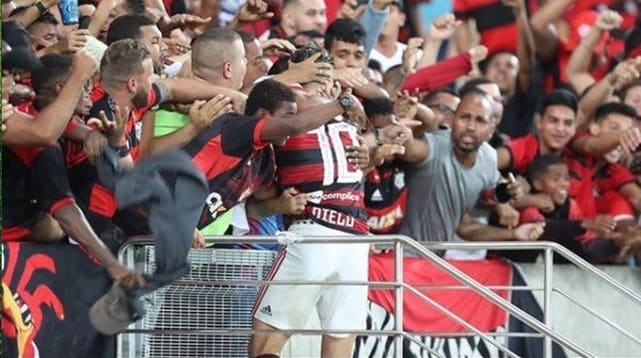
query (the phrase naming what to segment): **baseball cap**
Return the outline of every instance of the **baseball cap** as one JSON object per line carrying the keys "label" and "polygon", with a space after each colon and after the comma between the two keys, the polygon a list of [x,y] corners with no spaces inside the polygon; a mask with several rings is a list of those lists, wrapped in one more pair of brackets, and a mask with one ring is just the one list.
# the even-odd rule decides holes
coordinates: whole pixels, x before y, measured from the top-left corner
{"label": "baseball cap", "polygon": [[[565,51],[572,52],[578,46],[582,40],[589,32],[592,27],[596,24],[599,13],[596,11],[588,10],[590,11],[584,11],[571,18],[569,22],[570,26],[570,32],[568,41],[564,45]],[[609,32],[605,31],[594,48],[593,50],[595,54],[606,53],[606,47],[610,38]]]}
{"label": "baseball cap", "polygon": [[12,47],[31,47],[31,37],[27,31],[19,22],[11,20],[12,21],[2,21],[2,38],[6,43]]}
{"label": "baseball cap", "polygon": [[113,335],[118,333],[125,329],[131,324],[142,317],[144,313],[140,304],[136,299],[134,302],[129,298],[124,288],[117,283],[114,282],[110,290],[102,297],[91,306],[89,313],[90,322],[97,331],[105,335]]}
{"label": "baseball cap", "polygon": [[20,69],[24,70],[28,72],[34,72],[38,70],[42,67],[41,62],[33,52],[27,47],[12,47],[11,51],[8,52],[2,55],[2,69]]}

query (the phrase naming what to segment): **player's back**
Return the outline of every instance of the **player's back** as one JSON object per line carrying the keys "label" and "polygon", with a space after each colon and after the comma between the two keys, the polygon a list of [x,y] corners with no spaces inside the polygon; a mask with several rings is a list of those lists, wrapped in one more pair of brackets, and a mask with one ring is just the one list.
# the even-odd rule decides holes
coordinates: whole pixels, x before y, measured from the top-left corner
{"label": "player's back", "polygon": [[290,137],[284,146],[278,147],[276,151],[277,172],[278,182],[282,189],[293,187],[300,192],[308,194],[308,202],[305,213],[293,219],[310,219],[329,227],[352,233],[362,233],[368,231],[364,207],[362,182],[363,176],[362,171],[353,164],[348,162],[346,155],[346,148],[358,145],[357,128],[348,122],[335,120],[316,129],[300,135]]}

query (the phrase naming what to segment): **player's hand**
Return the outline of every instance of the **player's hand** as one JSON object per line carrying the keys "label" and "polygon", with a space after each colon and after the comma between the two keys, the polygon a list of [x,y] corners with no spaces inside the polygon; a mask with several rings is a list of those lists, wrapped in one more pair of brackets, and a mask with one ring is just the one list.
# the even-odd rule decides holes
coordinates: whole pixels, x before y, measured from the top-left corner
{"label": "player's hand", "polygon": [[291,187],[284,190],[278,200],[278,212],[283,214],[296,215],[303,213],[307,204],[307,194],[302,193],[298,193],[298,191],[292,187]]}
{"label": "player's hand", "polygon": [[206,102],[201,100],[194,102],[189,111],[190,121],[198,133],[200,133],[211,127],[211,126],[216,119],[232,110],[231,98],[225,96],[220,94]]}
{"label": "player's hand", "polygon": [[545,223],[528,223],[520,226],[513,230],[513,239],[520,241],[534,241],[540,238],[544,231]]}

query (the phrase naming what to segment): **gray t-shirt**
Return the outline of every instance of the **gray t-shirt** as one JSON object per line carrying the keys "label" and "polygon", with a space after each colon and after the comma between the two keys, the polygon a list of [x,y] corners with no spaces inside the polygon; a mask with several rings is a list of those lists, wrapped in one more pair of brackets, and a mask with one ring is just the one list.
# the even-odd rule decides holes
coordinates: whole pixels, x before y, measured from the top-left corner
{"label": "gray t-shirt", "polygon": [[428,142],[431,152],[425,161],[409,169],[407,173],[408,196],[407,207],[405,217],[399,232],[418,241],[451,241],[464,214],[472,210],[484,190],[494,188],[498,183],[500,175],[497,169],[497,155],[495,150],[485,142],[479,149],[476,161],[473,167],[469,168],[461,165],[454,155],[451,135],[451,131],[446,130],[427,134],[424,139]]}

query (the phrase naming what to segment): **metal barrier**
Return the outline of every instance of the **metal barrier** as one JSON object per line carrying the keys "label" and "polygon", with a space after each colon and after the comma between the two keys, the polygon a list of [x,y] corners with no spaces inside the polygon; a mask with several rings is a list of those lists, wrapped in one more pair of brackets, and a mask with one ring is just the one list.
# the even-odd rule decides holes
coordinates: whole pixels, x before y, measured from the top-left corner
{"label": "metal barrier", "polygon": [[[395,288],[395,329],[391,331],[355,331],[290,330],[286,333],[314,335],[325,333],[355,333],[361,335],[380,335],[395,336],[395,357],[402,357],[402,338],[409,339],[436,356],[441,355],[415,338],[403,331],[403,291],[408,290],[435,307],[441,312],[484,339],[508,356],[514,357],[518,356],[490,338],[493,334],[481,332],[437,303],[414,287],[404,283],[402,266],[405,246],[412,249],[479,294],[530,326],[545,338],[544,352],[546,357],[551,356],[551,342],[554,341],[580,356],[589,357],[594,356],[551,329],[549,324],[550,299],[552,291],[552,252],[559,254],[641,304],[641,297],[620,284],[558,244],[542,242],[498,243],[429,243],[425,246],[407,237],[401,236],[369,236],[365,237],[343,237],[339,238],[317,237],[294,238],[297,243],[358,243],[393,244],[395,249],[395,281],[390,283],[378,282],[363,282],[263,281],[272,262],[265,256],[263,261],[240,260],[234,263],[251,271],[251,277],[241,275],[202,275],[197,265],[224,265],[229,255],[242,253],[248,255],[271,255],[272,260],[275,253],[266,251],[213,249],[191,251],[192,272],[171,285],[144,298],[146,306],[151,307],[144,320],[135,324],[118,337],[118,355],[125,357],[136,357],[179,356],[168,352],[154,354],[154,336],[164,335],[178,336],[174,348],[180,349],[186,335],[209,339],[207,346],[217,346],[211,342],[215,335],[224,335],[241,338],[235,340],[225,339],[223,346],[232,348],[218,352],[199,352],[195,356],[229,357],[246,356],[246,345],[251,333],[251,317],[248,311],[236,311],[212,304],[210,313],[229,317],[237,325],[210,329],[199,329],[197,324],[183,324],[208,317],[191,317],[188,312],[184,313],[185,320],[167,316],[167,309],[175,315],[183,314],[184,304],[171,304],[177,299],[173,295],[181,291],[171,287],[197,287],[201,290],[211,289],[205,300],[215,298],[226,292],[227,297],[245,297],[244,307],[252,307],[258,284],[295,284],[312,285],[316,284],[367,285],[371,288]],[[540,322],[495,293],[488,287],[483,286],[429,250],[458,249],[480,249],[544,250],[545,259],[544,300],[544,321]],[[130,239],[121,249],[119,257],[127,264],[144,262],[142,269],[147,273],[153,272],[153,247],[149,246],[152,242],[149,237],[139,237]],[[238,237],[223,236],[206,238],[208,242],[231,244],[242,242],[272,242],[282,240],[282,237],[268,237],[248,236]],[[159,305],[164,305],[167,299],[169,303],[164,311],[160,312]],[[157,324],[163,319],[170,319],[169,325]],[[133,335],[139,339],[125,340],[126,335]],[[137,246],[143,246],[138,253],[130,251]],[[143,254],[142,261],[134,256]],[[240,287],[241,291],[234,291],[232,287]],[[456,290],[463,286],[451,286]],[[629,334],[637,343],[641,342]],[[189,349],[199,349],[190,345]],[[258,266],[262,268],[254,270]]]}

